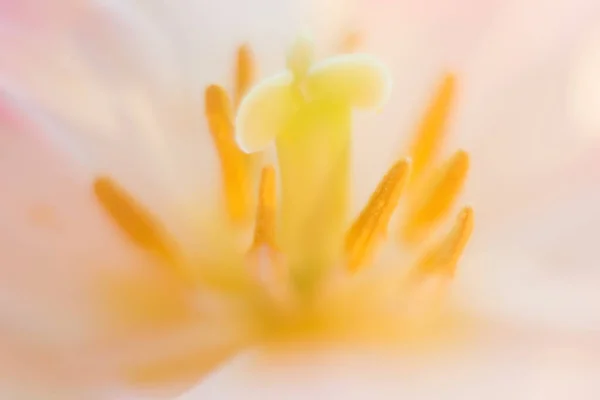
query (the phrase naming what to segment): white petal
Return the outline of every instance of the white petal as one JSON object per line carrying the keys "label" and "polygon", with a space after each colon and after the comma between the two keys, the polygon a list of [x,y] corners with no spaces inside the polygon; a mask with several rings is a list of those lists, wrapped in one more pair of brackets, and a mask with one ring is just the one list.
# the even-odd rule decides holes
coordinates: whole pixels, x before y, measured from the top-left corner
{"label": "white petal", "polygon": [[296,358],[284,359],[260,365],[260,354],[252,353],[244,355],[210,376],[179,400],[240,398],[253,399],[327,399],[335,397],[353,400],[410,398],[443,400],[473,398],[485,398],[489,400],[545,398],[554,400],[567,399],[576,391],[578,398],[591,400],[600,394],[600,386],[594,377],[600,370],[600,365],[594,356],[598,350],[593,341],[575,344],[560,337],[540,337],[532,334],[513,337],[491,336],[478,340],[474,340],[471,344],[432,354],[431,357],[420,357],[416,354],[396,354],[392,351],[385,356],[380,353],[327,352],[312,354],[298,354]]}
{"label": "white petal", "polygon": [[600,123],[598,110],[600,110],[600,74],[598,71],[600,67],[600,31],[591,28],[590,32],[583,36],[574,56],[571,67],[569,84],[567,95],[567,106],[573,120],[577,127],[584,133],[591,136],[593,138],[597,138],[600,133]]}
{"label": "white petal", "polygon": [[[19,103],[7,93],[2,93],[0,132],[3,153],[0,159],[0,184],[5,189],[0,202],[0,218],[3,228],[0,232],[0,350],[4,355],[0,361],[2,384],[31,382],[31,390],[38,384],[78,390],[69,380],[78,375],[83,387],[87,381],[89,370],[80,367],[86,363],[84,359],[75,357],[79,349],[88,341],[98,337],[94,299],[90,289],[98,274],[135,266],[141,259],[107,221],[95,202],[85,167],[78,162],[77,155],[61,141],[60,135],[44,129],[32,117],[34,112],[24,104]],[[53,359],[54,369],[49,370],[46,359]]]}
{"label": "white petal", "polygon": [[[593,331],[600,329],[600,310],[596,306],[600,301],[598,286],[600,279],[600,269],[597,262],[597,238],[600,233],[600,214],[596,208],[600,195],[596,186],[563,186],[565,193],[553,192],[557,199],[540,205],[535,212],[521,213],[519,219],[513,219],[516,229],[505,228],[476,239],[469,249],[469,256],[465,257],[459,278],[460,287],[456,291],[465,295],[467,303],[491,318],[518,321],[526,325],[549,329]],[[582,165],[581,174],[597,166],[597,160],[590,168],[590,164]],[[593,181],[598,182],[597,177],[589,177]]]}

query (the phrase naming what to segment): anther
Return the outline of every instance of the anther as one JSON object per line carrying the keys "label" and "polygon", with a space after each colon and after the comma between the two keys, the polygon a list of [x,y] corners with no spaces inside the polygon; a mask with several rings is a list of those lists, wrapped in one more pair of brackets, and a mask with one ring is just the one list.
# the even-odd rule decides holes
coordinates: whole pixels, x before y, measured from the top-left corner
{"label": "anther", "polygon": [[345,245],[348,267],[351,271],[356,271],[368,261],[378,243],[386,234],[387,226],[397,205],[409,174],[410,165],[407,160],[401,160],[396,163],[383,178],[367,204],[346,235]]}
{"label": "anther", "polygon": [[464,151],[458,150],[434,176],[431,181],[426,183],[414,197],[408,208],[407,215],[402,231],[402,239],[409,243],[416,243],[426,238],[432,229],[447,216],[458,197],[464,185],[469,169],[469,155]]}

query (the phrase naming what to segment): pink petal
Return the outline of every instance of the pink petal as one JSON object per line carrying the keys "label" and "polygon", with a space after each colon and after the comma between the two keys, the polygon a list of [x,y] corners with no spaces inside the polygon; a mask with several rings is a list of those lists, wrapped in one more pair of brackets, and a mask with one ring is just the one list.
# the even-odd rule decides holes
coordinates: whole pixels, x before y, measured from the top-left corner
{"label": "pink petal", "polygon": [[581,338],[541,335],[537,332],[499,333],[487,335],[462,346],[436,352],[429,357],[390,351],[386,355],[345,351],[326,351],[303,355],[300,361],[286,361],[284,357],[268,359],[256,353],[246,354],[213,374],[180,400],[233,398],[260,399],[304,399],[308,398],[323,399],[339,396],[351,400],[411,398],[409,399],[436,399],[440,400],[485,398],[489,400],[546,398],[554,400],[566,399],[575,392],[579,399],[592,400],[600,394],[600,386],[594,377],[600,370],[597,358],[600,344],[591,337]]}

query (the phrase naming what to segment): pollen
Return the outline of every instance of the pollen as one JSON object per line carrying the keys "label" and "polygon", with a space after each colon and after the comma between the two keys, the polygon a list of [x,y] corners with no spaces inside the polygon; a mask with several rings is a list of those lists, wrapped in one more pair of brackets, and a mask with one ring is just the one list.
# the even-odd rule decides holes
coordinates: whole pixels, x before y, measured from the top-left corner
{"label": "pollen", "polygon": [[378,242],[385,238],[388,224],[393,213],[398,203],[408,177],[409,177],[410,163],[404,159],[395,163],[382,180],[364,209],[348,231],[345,242],[345,249],[348,260],[347,267],[350,271],[355,271],[362,267],[372,254]]}

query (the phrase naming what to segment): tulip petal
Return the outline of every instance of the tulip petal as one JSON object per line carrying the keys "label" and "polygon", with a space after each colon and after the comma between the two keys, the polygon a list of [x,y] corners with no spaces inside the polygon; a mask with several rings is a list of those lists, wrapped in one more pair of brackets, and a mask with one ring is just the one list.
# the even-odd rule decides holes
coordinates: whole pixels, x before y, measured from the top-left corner
{"label": "tulip petal", "polygon": [[291,353],[272,357],[254,352],[244,354],[211,375],[179,400],[234,398],[257,399],[277,399],[285,392],[286,399],[327,398],[337,395],[349,400],[410,398],[447,400],[466,398],[512,399],[521,400],[540,398],[556,400],[568,398],[575,392],[579,398],[592,399],[600,394],[600,386],[594,376],[600,372],[597,343],[590,337],[574,337],[555,335],[542,336],[535,332],[514,332],[498,330],[496,334],[473,340],[466,344],[427,356],[406,352],[387,351],[383,353],[342,349]]}

